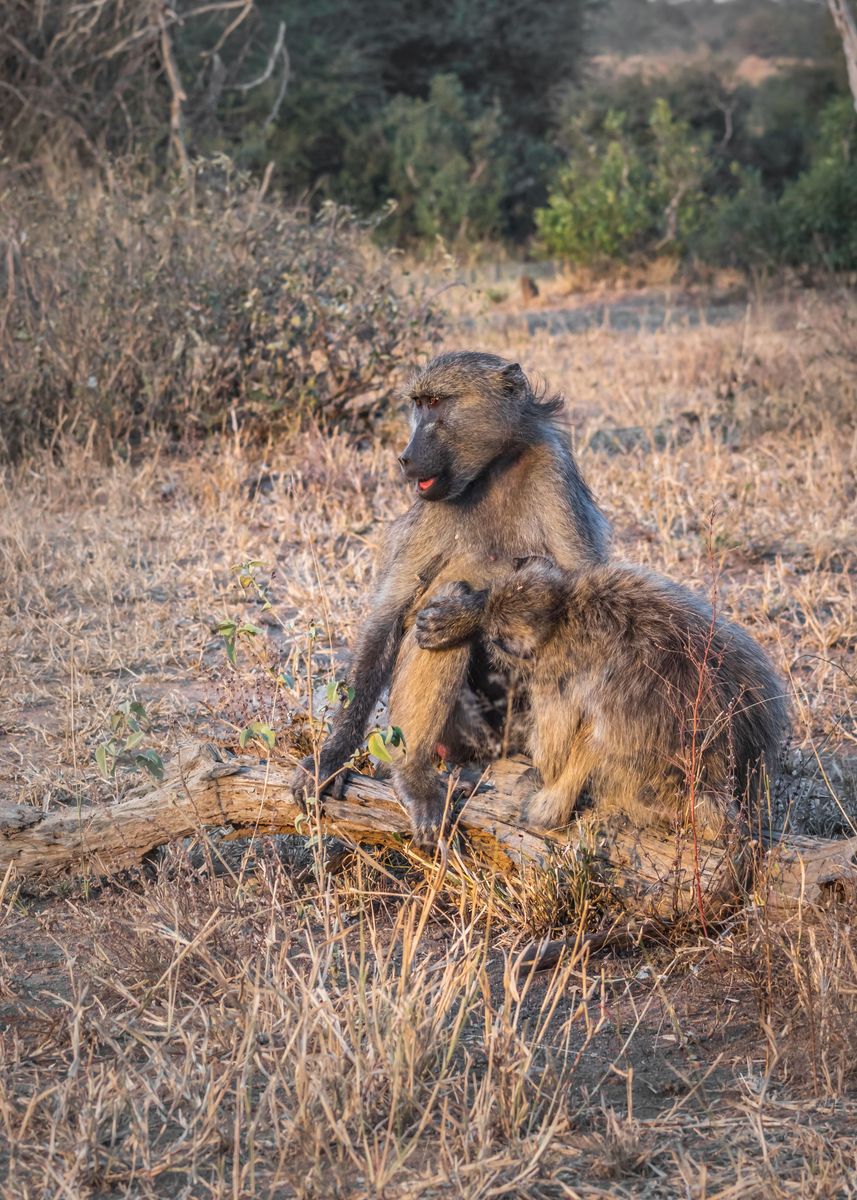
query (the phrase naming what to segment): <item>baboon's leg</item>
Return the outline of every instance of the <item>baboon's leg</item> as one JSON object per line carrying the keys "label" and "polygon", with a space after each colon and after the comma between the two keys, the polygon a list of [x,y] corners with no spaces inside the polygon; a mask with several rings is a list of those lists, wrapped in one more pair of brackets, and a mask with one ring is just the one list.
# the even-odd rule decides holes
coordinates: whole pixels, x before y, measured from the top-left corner
{"label": "baboon's leg", "polygon": [[579,798],[591,775],[598,765],[599,757],[589,738],[588,730],[584,728],[569,740],[568,752],[557,773],[537,758],[536,763],[545,779],[543,786],[523,805],[522,815],[527,824],[548,829],[560,828],[569,824]]}
{"label": "baboon's leg", "polygon": [[465,645],[442,651],[421,650],[411,629],[402,641],[392,681],[389,710],[391,722],[401,728],[405,736],[406,752],[404,759],[393,768],[393,779],[399,799],[410,814],[416,844],[426,850],[433,850],[441,830],[444,801],[444,794],[435,769],[438,747],[454,713],[466,678],[470,654],[469,646]]}
{"label": "baboon's leg", "polygon": [[714,840],[721,836],[728,820],[734,823],[734,806],[730,806],[729,797],[700,781],[692,793],[683,771],[659,757],[639,755],[631,758],[615,754],[604,758],[593,780],[597,809],[606,816],[611,812],[621,812],[638,828],[682,826],[695,829],[698,837]]}
{"label": "baboon's leg", "polygon": [[500,740],[486,715],[487,701],[481,701],[468,680],[463,684],[454,708],[440,739],[441,757],[455,762],[480,761],[497,757],[501,749]]}

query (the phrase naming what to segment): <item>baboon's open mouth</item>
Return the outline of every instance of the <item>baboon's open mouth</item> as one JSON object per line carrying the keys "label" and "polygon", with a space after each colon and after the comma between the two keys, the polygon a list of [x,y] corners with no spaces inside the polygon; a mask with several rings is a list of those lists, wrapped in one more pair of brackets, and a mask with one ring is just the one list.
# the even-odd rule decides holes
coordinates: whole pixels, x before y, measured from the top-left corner
{"label": "baboon's open mouth", "polygon": [[419,480],[417,485],[419,490],[422,492],[428,491],[437,481],[437,477],[432,477]]}

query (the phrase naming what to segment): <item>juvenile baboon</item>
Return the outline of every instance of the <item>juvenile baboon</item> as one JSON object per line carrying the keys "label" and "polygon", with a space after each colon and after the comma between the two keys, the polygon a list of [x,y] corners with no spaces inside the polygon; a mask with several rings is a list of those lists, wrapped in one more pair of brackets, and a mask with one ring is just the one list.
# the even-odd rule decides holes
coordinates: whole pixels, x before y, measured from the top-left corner
{"label": "juvenile baboon", "polygon": [[529,274],[522,274],[519,281],[521,296],[522,300],[526,303],[531,300],[536,299],[539,295],[539,289],[534,279]]}
{"label": "juvenile baboon", "polygon": [[545,829],[567,825],[585,787],[600,810],[619,809],[639,826],[678,820],[716,837],[727,820],[734,823],[761,776],[761,765],[774,766],[786,731],[787,715],[781,684],[762,648],[739,626],[713,614],[709,604],[685,588],[640,568],[614,564],[587,566],[569,571],[544,558],[529,558],[492,588],[475,589],[464,581],[451,582],[433,596],[415,617],[416,640],[426,650],[459,644],[463,633],[477,626],[499,660],[522,663],[529,681],[533,718],[532,754],[543,784],[527,805],[526,820]]}
{"label": "juvenile baboon", "polygon": [[[349,707],[338,710],[318,763],[320,785],[336,774],[361,742],[369,716],[383,687],[390,681],[390,720],[403,729],[408,753],[393,771],[398,797],[410,813],[416,844],[431,850],[440,831],[444,794],[436,770],[438,747],[450,743],[458,701],[466,684],[473,645],[478,645],[478,619],[460,643],[439,653],[422,650],[413,633],[413,619],[419,604],[439,586],[464,577],[484,587],[511,557],[548,554],[565,568],[602,561],[607,556],[609,528],[580,473],[567,440],[555,421],[563,399],[535,390],[519,365],[488,353],[458,352],[440,355],[411,379],[407,393],[411,403],[411,439],[398,460],[417,497],[408,512],[393,524],[386,538],[386,553],[370,615],[358,639],[349,675],[356,694]],[[298,798],[304,797],[315,762],[307,757],[292,784]],[[332,782],[335,789],[343,788],[344,771]]]}

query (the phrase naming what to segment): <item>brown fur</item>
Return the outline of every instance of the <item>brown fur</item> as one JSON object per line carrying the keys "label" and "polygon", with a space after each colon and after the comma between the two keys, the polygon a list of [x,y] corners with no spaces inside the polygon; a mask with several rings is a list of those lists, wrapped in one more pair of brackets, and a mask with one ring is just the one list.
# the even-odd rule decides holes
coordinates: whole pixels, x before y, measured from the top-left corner
{"label": "brown fur", "polygon": [[[416,493],[413,505],[387,534],[385,559],[370,615],[355,648],[350,679],[357,692],[350,706],[339,711],[319,759],[321,782],[339,772],[364,735],[366,722],[382,688],[390,681],[390,719],[404,731],[408,753],[393,775],[399,797],[410,813],[417,843],[430,850],[439,835],[444,796],[435,768],[437,750],[455,726],[479,623],[461,626],[442,654],[421,648],[413,630],[414,617],[425,597],[451,581],[467,576],[482,587],[503,576],[510,557],[546,553],[567,568],[604,559],[607,553],[608,527],[578,470],[567,441],[554,422],[562,399],[537,393],[519,366],[490,354],[463,352],[443,354],[414,376],[409,385],[412,437],[399,460]],[[308,758],[294,781],[296,795],[304,793],[314,762]],[[418,490],[419,480],[435,480],[429,490]]]}
{"label": "brown fur", "polygon": [[713,614],[709,604],[688,590],[640,568],[611,564],[563,570],[550,560],[529,559],[493,588],[477,591],[459,580],[425,604],[417,619],[417,639],[424,648],[444,645],[462,626],[478,623],[500,660],[523,663],[529,680],[534,718],[532,754],[544,784],[528,804],[526,816],[531,824],[552,828],[568,824],[585,788],[602,812],[619,809],[640,826],[664,822],[695,823],[697,830],[717,837],[726,822],[735,822],[744,801],[755,798],[764,765],[774,766],[788,725],[782,686],[762,649],[741,627]]}

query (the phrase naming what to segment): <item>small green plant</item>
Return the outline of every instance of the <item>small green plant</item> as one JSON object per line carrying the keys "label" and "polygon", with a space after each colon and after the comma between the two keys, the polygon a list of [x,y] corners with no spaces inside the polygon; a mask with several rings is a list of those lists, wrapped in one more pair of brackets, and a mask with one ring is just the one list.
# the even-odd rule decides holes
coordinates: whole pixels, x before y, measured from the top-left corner
{"label": "small green plant", "polygon": [[[370,754],[380,761],[388,763],[393,762],[395,757],[400,757],[406,751],[404,735],[400,727],[392,725],[383,730],[378,728],[371,732],[367,740],[367,747]],[[395,755],[391,753],[391,749],[397,752]]]}
{"label": "small green plant", "polygon": [[243,750],[251,741],[259,741],[269,752],[274,749],[276,734],[270,725],[260,720],[254,720],[242,729],[239,735],[239,745]]}
{"label": "small green plant", "polygon": [[268,611],[273,607],[268,590],[268,585],[258,578],[258,574],[260,570],[266,569],[266,563],[262,560],[249,560],[241,564],[237,564],[232,567],[232,571],[236,574],[240,586],[246,591],[253,590],[262,602],[262,611]]}
{"label": "small green plant", "polygon": [[223,638],[225,648],[228,660],[234,667],[236,663],[236,648],[238,638],[251,639],[265,632],[259,627],[250,622],[239,623],[233,620],[227,619],[215,624],[213,632]]}
{"label": "small green plant", "polygon": [[333,680],[327,685],[326,692],[326,698],[329,705],[333,705],[337,701],[345,708],[349,707],[355,696],[355,689],[344,682],[340,680]]}
{"label": "small green plant", "polygon": [[101,775],[106,779],[114,779],[117,769],[122,768],[133,772],[142,769],[157,780],[162,779],[164,772],[163,762],[156,750],[142,746],[146,736],[152,729],[143,704],[137,701],[125,701],[110,717],[111,736],[96,748],[94,757]]}

